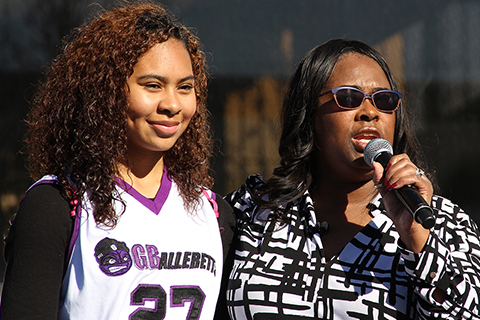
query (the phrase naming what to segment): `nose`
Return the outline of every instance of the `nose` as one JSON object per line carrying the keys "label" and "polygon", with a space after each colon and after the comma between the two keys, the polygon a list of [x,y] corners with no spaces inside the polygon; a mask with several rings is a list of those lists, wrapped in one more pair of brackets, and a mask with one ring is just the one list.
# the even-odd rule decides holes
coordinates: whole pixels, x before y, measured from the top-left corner
{"label": "nose", "polygon": [[182,107],[181,102],[176,92],[172,91],[166,91],[162,97],[158,104],[158,108],[157,108],[160,113],[165,113],[170,115],[174,115],[178,113],[182,110]]}
{"label": "nose", "polygon": [[360,119],[364,121],[368,121],[377,120],[379,117],[379,110],[374,106],[372,97],[370,97],[366,96],[363,101],[358,110],[358,114]]}

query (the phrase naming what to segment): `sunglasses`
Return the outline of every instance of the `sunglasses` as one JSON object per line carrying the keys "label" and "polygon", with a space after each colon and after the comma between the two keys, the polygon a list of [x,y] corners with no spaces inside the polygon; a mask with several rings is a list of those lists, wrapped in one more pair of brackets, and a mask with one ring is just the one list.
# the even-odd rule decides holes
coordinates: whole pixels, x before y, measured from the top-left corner
{"label": "sunglasses", "polygon": [[391,90],[381,90],[369,95],[356,88],[344,86],[335,88],[330,91],[320,94],[320,97],[329,93],[333,93],[334,98],[338,106],[345,109],[354,109],[359,107],[364,101],[367,98],[371,99],[376,109],[383,112],[394,112],[398,107],[403,95],[399,92]]}

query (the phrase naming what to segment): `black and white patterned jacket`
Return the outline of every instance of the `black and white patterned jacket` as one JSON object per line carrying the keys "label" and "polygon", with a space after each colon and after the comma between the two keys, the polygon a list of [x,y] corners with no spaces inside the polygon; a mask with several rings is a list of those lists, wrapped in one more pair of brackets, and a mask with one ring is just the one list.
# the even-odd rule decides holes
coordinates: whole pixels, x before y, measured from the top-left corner
{"label": "black and white patterned jacket", "polygon": [[[480,287],[480,234],[476,224],[459,207],[443,197],[433,196],[432,203],[436,216],[436,223],[422,253],[416,254],[404,248],[394,225],[384,212],[381,196],[375,197],[370,204],[370,212],[373,218],[337,255],[327,262],[323,254],[321,235],[315,232],[316,219],[311,197],[308,193],[286,206],[291,223],[283,226],[267,220],[272,211],[256,207],[249,191],[263,181],[255,175],[248,178],[246,184],[225,198],[233,206],[237,216],[238,239],[234,265],[230,275],[229,287],[227,291],[227,303],[231,319],[365,319],[479,319]],[[443,289],[449,296],[441,305],[431,297],[435,288]]]}

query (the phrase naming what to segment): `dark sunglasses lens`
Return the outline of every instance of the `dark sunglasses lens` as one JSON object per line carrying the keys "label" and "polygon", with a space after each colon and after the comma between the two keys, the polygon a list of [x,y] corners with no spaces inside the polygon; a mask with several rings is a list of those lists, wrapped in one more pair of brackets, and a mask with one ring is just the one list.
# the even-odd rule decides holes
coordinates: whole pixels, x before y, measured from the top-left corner
{"label": "dark sunglasses lens", "polygon": [[377,108],[384,111],[392,111],[396,109],[398,105],[400,99],[398,95],[392,92],[379,92],[374,95],[374,101]]}
{"label": "dark sunglasses lens", "polygon": [[362,104],[363,98],[364,97],[362,93],[356,90],[352,89],[341,89],[336,92],[336,98],[337,102],[341,107],[345,108],[352,109],[356,108]]}

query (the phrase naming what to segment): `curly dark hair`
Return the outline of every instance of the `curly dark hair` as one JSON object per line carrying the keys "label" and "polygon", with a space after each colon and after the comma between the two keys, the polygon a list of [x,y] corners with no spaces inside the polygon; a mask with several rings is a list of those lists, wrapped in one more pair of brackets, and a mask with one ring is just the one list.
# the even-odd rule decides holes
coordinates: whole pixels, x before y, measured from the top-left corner
{"label": "curly dark hair", "polygon": [[64,186],[65,193],[70,196],[68,179],[74,182],[80,195],[87,191],[94,208],[94,215],[97,223],[114,227],[118,218],[113,206],[114,201],[121,200],[115,190],[115,178],[118,163],[127,164],[127,123],[128,94],[127,81],[140,57],[156,44],[175,38],[182,42],[190,54],[195,81],[197,109],[186,130],[171,149],[164,154],[164,162],[172,179],[176,182],[188,210],[194,210],[199,204],[202,188],[212,188],[213,182],[210,172],[209,159],[212,155],[212,144],[208,110],[205,105],[207,94],[207,76],[204,53],[197,37],[168,13],[163,6],[146,1],[118,4],[109,10],[103,10],[63,39],[60,53],[50,64],[36,92],[28,118],[29,129],[25,139],[28,156],[28,168],[33,179],[37,179],[46,174],[56,174]]}
{"label": "curly dark hair", "polygon": [[[379,52],[362,42],[354,40],[333,39],[310,50],[300,62],[289,83],[282,107],[282,131],[280,140],[279,151],[281,159],[280,166],[275,169],[271,178],[263,185],[256,190],[258,203],[274,209],[303,195],[313,182],[314,158],[313,154],[315,133],[314,127],[315,111],[318,104],[318,97],[324,89],[337,62],[342,55],[353,53],[358,53],[371,58],[378,63],[386,75],[392,90],[399,91],[398,86],[386,62]],[[433,174],[429,172],[414,132],[412,115],[403,100],[395,112],[396,120],[393,148],[395,153],[407,153],[412,161],[428,171],[429,176],[434,180]],[[261,199],[269,199],[265,201]]]}

